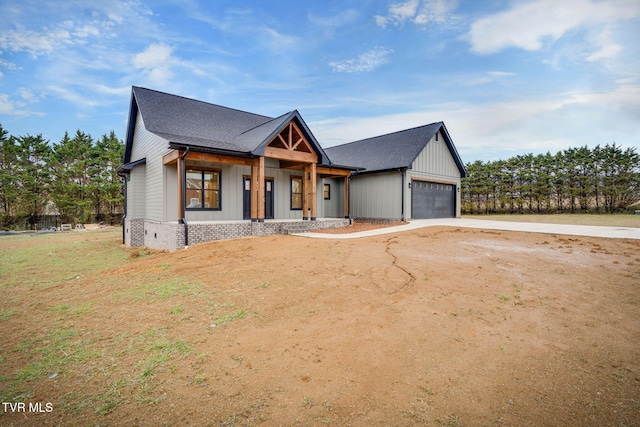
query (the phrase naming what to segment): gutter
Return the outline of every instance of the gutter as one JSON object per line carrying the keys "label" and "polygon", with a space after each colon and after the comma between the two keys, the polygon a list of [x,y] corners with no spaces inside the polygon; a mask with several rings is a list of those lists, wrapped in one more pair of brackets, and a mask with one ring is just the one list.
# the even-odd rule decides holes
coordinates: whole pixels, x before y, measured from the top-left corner
{"label": "gutter", "polygon": [[117,175],[122,178],[123,178],[124,182],[124,213],[122,219],[122,244],[125,244],[125,220],[127,216],[127,192],[128,194],[127,185],[127,179],[128,173],[123,172],[119,170],[118,169],[117,174]]}
{"label": "gutter", "polygon": [[122,235],[122,243],[125,244],[125,220],[127,216],[127,198],[127,192],[128,184],[127,186],[128,177],[130,177],[131,170],[136,166],[140,164],[146,164],[146,157],[130,163],[122,164],[117,170],[117,175],[124,179],[124,212],[122,220]]}

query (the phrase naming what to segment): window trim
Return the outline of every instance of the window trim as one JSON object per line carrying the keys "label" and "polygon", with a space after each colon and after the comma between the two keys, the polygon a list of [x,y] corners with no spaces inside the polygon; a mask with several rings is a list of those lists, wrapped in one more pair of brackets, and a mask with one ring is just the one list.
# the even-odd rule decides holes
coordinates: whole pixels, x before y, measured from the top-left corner
{"label": "window trim", "polygon": [[331,200],[331,184],[329,183],[324,183],[323,188],[323,199],[326,200]]}
{"label": "window trim", "polygon": [[[187,189],[187,180],[184,178],[183,189],[185,196],[188,191],[198,191],[200,195],[201,204],[205,202],[204,192],[207,191],[204,187],[205,173],[217,173],[218,179],[218,206],[216,207],[195,207],[188,207],[187,202],[187,197],[185,197],[185,210],[190,211],[222,211],[222,173],[220,169],[204,168],[201,167],[197,168],[185,168],[185,178],[188,173],[201,173],[200,185],[200,189]],[[214,193],[217,190],[208,190]]]}
{"label": "window trim", "polygon": [[[303,191],[304,193],[303,184],[303,177],[301,176],[291,175],[290,178],[290,210],[295,211],[302,211],[303,209]],[[294,193],[293,190],[293,181],[295,180],[299,180],[300,184],[300,192],[298,193]],[[300,207],[294,207],[293,198],[294,194],[299,194],[300,196]]]}

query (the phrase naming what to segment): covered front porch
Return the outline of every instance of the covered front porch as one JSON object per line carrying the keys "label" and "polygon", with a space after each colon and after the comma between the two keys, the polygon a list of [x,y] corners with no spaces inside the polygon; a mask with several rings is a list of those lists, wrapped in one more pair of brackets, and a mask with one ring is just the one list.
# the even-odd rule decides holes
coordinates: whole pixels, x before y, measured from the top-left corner
{"label": "covered front porch", "polygon": [[145,236],[171,236],[168,247],[178,248],[214,240],[314,230],[322,228],[335,228],[349,225],[349,180],[351,168],[327,164],[326,157],[310,143],[296,120],[291,120],[269,139],[269,143],[251,153],[228,154],[189,147],[173,149],[163,156],[166,222],[155,225],[145,221],[149,227],[162,227],[160,231],[145,230]]}
{"label": "covered front porch", "polygon": [[168,211],[173,207],[174,211],[167,213],[179,222],[247,220],[260,223],[270,220],[307,220],[314,221],[319,217],[349,218],[349,184],[350,168],[319,163],[320,156],[307,141],[293,119],[262,150],[258,155],[232,155],[199,151],[188,148],[172,150],[162,158],[166,170],[167,202],[165,206]]}

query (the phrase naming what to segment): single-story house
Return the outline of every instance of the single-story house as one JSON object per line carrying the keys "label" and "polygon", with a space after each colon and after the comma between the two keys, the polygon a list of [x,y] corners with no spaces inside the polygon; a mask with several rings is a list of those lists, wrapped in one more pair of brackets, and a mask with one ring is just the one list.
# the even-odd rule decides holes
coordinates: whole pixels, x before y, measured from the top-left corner
{"label": "single-story house", "polygon": [[326,149],[318,142],[296,109],[275,118],[242,111],[139,87],[133,87],[131,99],[123,163],[118,172],[125,178],[125,216],[123,220],[123,242],[128,245],[172,250],[207,241],[253,235],[265,235],[283,232],[345,226],[354,218],[394,220],[439,216],[459,216],[459,198],[460,178],[467,174],[443,122]]}

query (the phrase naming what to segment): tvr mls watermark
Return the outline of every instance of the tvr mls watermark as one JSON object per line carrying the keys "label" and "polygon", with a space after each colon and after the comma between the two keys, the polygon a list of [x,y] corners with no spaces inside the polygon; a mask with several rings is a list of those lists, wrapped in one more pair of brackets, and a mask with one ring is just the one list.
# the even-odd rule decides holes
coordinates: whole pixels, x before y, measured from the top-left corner
{"label": "tvr mls watermark", "polygon": [[2,402],[4,412],[7,413],[11,412],[14,413],[48,413],[53,412],[54,408],[52,402],[31,402],[27,403],[23,402]]}

